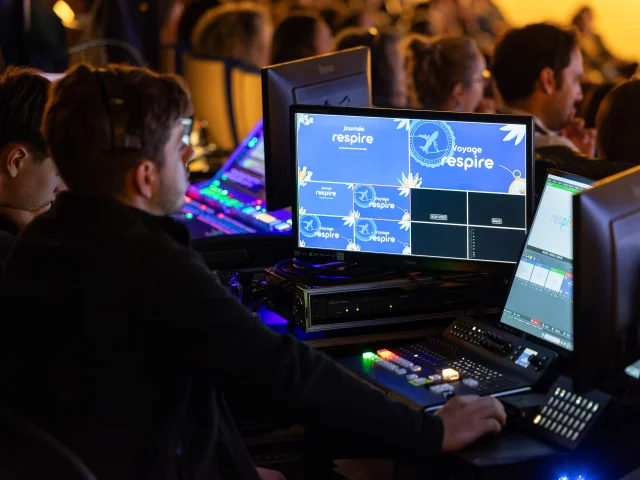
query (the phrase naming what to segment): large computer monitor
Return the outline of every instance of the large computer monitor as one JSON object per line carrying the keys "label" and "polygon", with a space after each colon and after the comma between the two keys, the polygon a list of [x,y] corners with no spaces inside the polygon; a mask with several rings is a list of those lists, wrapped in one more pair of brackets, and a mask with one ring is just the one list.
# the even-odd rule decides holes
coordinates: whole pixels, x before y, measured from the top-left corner
{"label": "large computer monitor", "polygon": [[262,70],[264,136],[266,183],[266,205],[269,210],[277,210],[292,206],[295,192],[295,183],[291,167],[289,108],[292,104],[348,106],[367,107],[371,105],[371,85],[370,50],[364,46],[334,53],[267,67]]}
{"label": "large computer monitor", "polygon": [[574,278],[573,261],[573,196],[591,187],[593,181],[562,172],[549,170],[547,178],[529,234],[525,243],[502,315],[501,322],[526,334],[545,341],[567,352],[572,351],[574,343],[572,314],[573,304],[573,282]]}
{"label": "large computer monitor", "polygon": [[291,106],[293,165],[293,173],[297,174],[296,202],[293,209],[293,233],[297,256],[309,256],[318,261],[368,262],[393,265],[405,268],[512,272],[520,254],[532,212],[533,198],[533,117],[361,108]]}
{"label": "large computer monitor", "polygon": [[574,238],[575,294],[574,308],[575,328],[574,380],[576,389],[581,392],[598,387],[627,373],[632,378],[639,372],[632,366],[640,357],[639,321],[640,303],[640,166],[596,183],[594,188],[575,197],[574,202],[575,228]]}

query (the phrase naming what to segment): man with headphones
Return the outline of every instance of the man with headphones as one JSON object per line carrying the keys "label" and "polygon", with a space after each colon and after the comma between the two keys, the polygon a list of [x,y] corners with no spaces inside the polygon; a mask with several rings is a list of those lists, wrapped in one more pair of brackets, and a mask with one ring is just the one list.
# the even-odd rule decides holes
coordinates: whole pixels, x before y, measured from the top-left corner
{"label": "man with headphones", "polygon": [[42,128],[51,153],[70,190],[26,229],[9,259],[0,301],[21,296],[19,308],[2,317],[20,320],[5,322],[0,348],[1,397],[4,404],[48,431],[77,453],[101,480],[154,478],[187,479],[265,479],[252,463],[227,405],[228,399],[244,399],[260,417],[277,416],[312,427],[354,446],[369,442],[376,451],[399,457],[426,458],[429,454],[460,449],[485,434],[499,432],[506,421],[502,405],[493,398],[459,397],[452,400],[435,415],[419,412],[389,398],[347,373],[331,359],[290,337],[271,331],[233,299],[188,243],[188,232],[167,215],[180,209],[188,183],[186,165],[194,152],[182,140],[186,121],[192,116],[190,97],[179,79],[136,68],[113,66],[103,71],[80,65],[71,70],[51,91]]}

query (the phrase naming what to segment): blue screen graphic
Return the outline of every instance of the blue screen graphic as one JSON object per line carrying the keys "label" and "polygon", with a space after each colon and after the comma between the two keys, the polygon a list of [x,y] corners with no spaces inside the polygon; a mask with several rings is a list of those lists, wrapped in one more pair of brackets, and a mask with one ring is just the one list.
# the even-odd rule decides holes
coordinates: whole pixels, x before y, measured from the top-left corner
{"label": "blue screen graphic", "polygon": [[518,260],[526,230],[526,125],[407,119],[298,113],[296,120],[297,142],[296,149],[299,247],[331,250],[514,263]]}

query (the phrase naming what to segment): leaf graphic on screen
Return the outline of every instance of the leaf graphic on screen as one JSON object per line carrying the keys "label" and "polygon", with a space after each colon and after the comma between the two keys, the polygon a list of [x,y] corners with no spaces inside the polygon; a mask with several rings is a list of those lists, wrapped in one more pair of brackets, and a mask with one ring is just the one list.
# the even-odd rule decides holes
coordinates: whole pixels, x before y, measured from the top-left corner
{"label": "leaf graphic on screen", "polygon": [[396,119],[392,120],[395,122],[399,122],[397,129],[401,129],[404,127],[408,132],[410,129],[410,120],[408,119]]}
{"label": "leaf graphic on screen", "polygon": [[347,188],[352,189],[352,191],[355,187],[355,184],[351,183],[349,184],[347,184]]}
{"label": "leaf graphic on screen", "polygon": [[513,140],[515,137],[515,145],[519,145],[525,136],[526,134],[526,125],[521,125],[509,124],[500,128],[501,132],[502,131],[510,132],[503,138],[504,143]]}
{"label": "leaf graphic on screen", "polygon": [[310,181],[310,180],[312,176],[312,172],[308,171],[306,166],[305,165],[302,169],[298,168],[298,181],[300,186],[306,186],[306,182]]}
{"label": "leaf graphic on screen", "polygon": [[343,225],[351,227],[355,224],[356,219],[360,217],[360,213],[357,211],[351,210],[348,217],[346,216],[341,219],[345,222],[344,223]]}
{"label": "leaf graphic on screen", "polygon": [[408,197],[411,188],[418,188],[422,185],[422,180],[416,172],[415,177],[410,173],[406,177],[403,171],[402,173],[402,180],[398,179],[399,182],[402,186],[398,189],[401,196]]}
{"label": "leaf graphic on screen", "polygon": [[305,208],[301,206],[299,209],[299,214],[302,215],[306,213],[306,209]]}
{"label": "leaf graphic on screen", "polygon": [[346,250],[351,251],[360,251],[361,249],[360,245],[358,245],[353,242],[349,240]]}
{"label": "leaf graphic on screen", "polygon": [[404,220],[397,223],[400,225],[400,229],[403,230],[408,231],[411,225],[411,222],[409,221],[404,221]]}

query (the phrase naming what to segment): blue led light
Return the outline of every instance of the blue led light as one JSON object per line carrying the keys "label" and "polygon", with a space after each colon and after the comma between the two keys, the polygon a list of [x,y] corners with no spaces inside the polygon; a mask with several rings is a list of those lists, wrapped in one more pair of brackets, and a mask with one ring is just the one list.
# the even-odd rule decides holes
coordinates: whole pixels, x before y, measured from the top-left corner
{"label": "blue led light", "polygon": [[257,143],[258,142],[258,138],[257,137],[253,137],[248,143],[249,148],[253,148]]}

